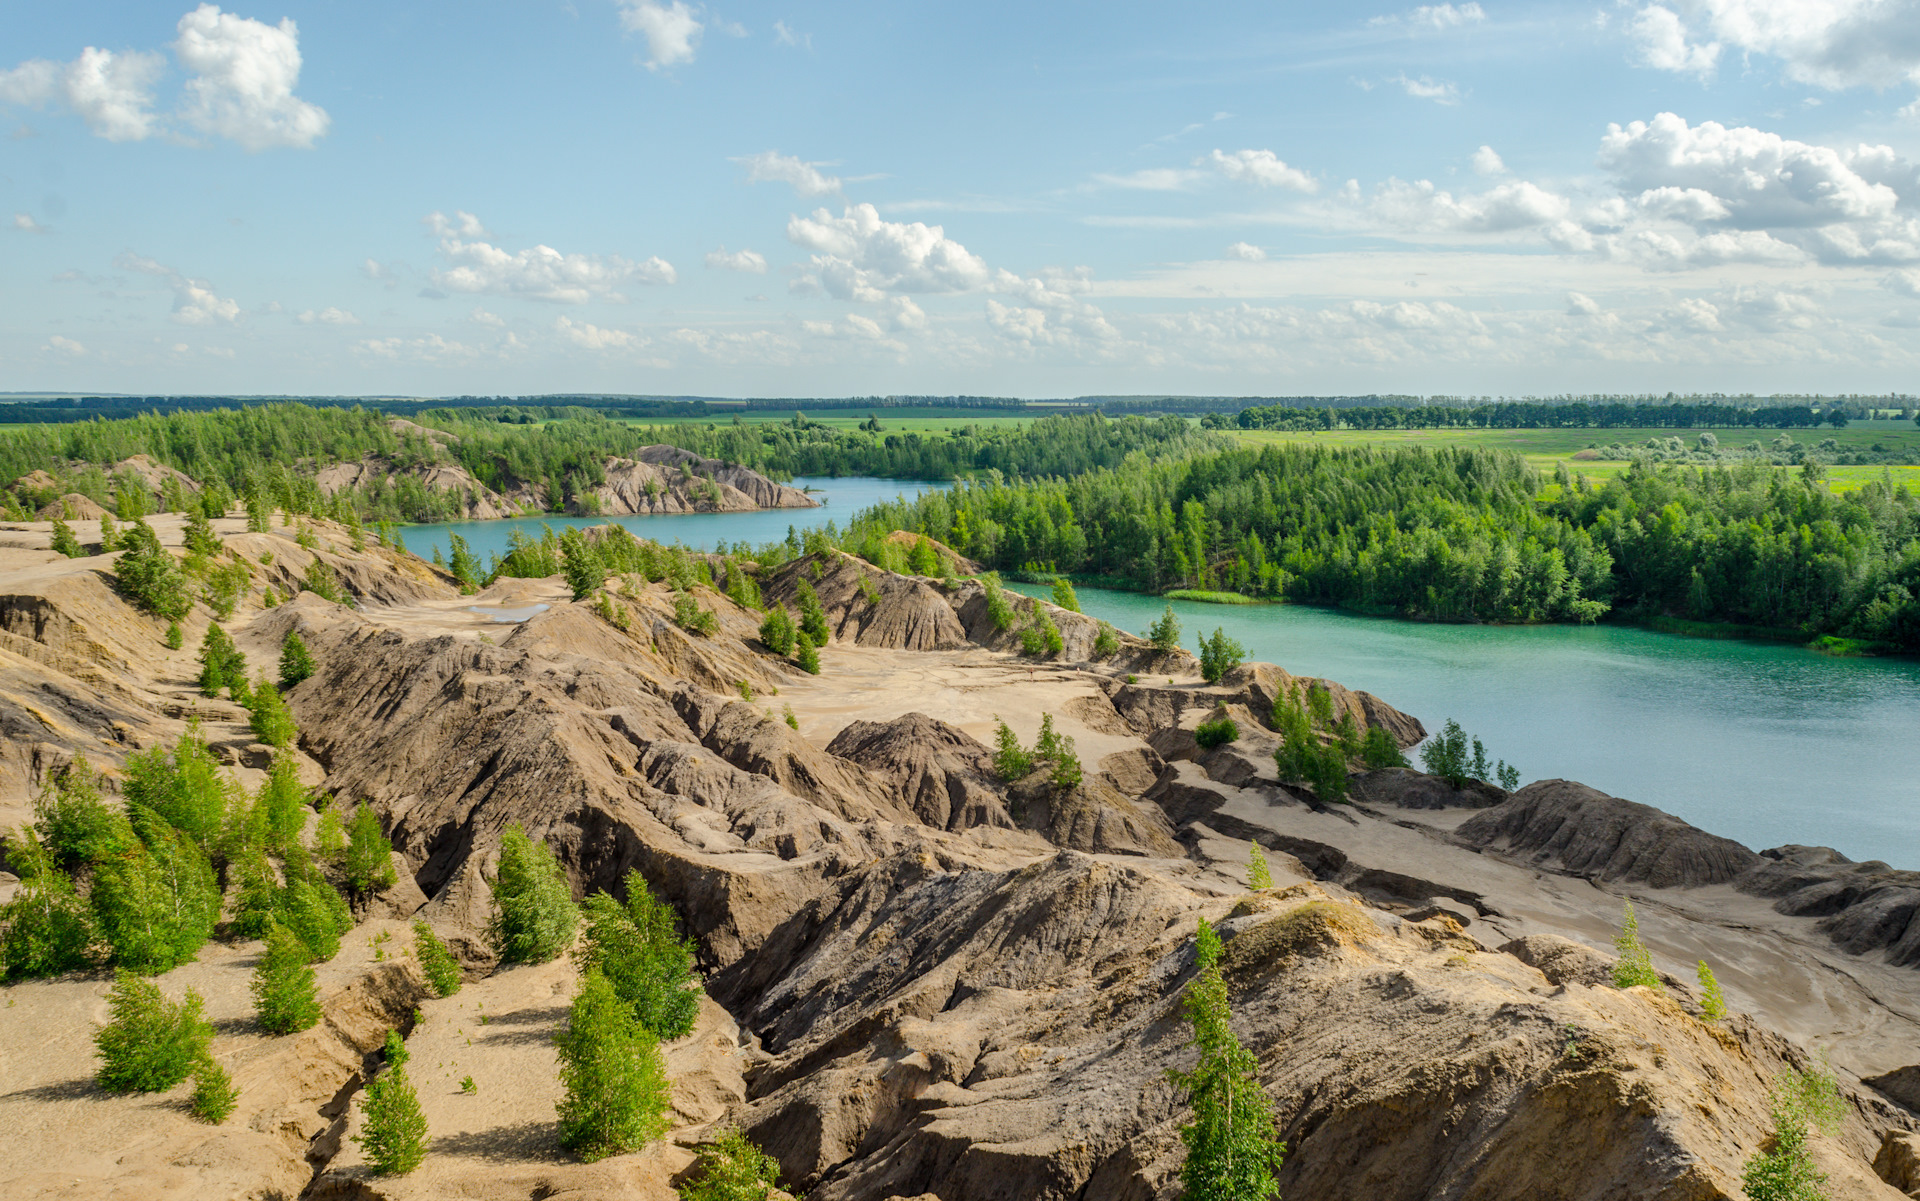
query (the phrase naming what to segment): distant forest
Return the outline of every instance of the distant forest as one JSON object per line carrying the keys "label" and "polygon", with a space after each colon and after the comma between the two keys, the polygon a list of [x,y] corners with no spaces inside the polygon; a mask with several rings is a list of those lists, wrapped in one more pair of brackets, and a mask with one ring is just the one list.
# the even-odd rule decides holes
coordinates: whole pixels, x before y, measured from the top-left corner
{"label": "distant forest", "polygon": [[1458,428],[1503,429],[1542,428],[1748,428],[1811,429],[1824,424],[1843,429],[1853,418],[1844,404],[1830,403],[1818,410],[1808,405],[1747,407],[1710,403],[1632,404],[1623,402],[1575,403],[1505,402],[1472,406],[1422,405],[1309,409],[1288,405],[1246,407],[1234,415],[1208,414],[1200,423],[1209,428],[1308,430],[1344,428],[1363,430]]}

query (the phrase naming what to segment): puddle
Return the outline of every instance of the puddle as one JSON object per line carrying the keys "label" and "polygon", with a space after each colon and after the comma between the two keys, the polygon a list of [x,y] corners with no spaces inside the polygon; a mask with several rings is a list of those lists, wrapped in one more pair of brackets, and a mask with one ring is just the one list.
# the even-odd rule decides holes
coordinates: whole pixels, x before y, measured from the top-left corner
{"label": "puddle", "polygon": [[480,614],[487,617],[492,621],[502,623],[522,623],[533,616],[550,608],[550,604],[542,603],[515,607],[481,606],[468,606],[468,611]]}

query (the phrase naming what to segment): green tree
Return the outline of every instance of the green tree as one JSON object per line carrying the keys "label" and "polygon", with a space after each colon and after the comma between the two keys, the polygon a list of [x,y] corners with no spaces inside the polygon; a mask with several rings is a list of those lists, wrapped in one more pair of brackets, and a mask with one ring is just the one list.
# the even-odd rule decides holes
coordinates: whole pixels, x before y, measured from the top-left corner
{"label": "green tree", "polygon": [[481,574],[480,565],[463,538],[458,534],[449,532],[449,549],[448,570],[455,578],[460,590],[464,594],[471,595],[479,591]]}
{"label": "green tree", "polygon": [[283,1035],[311,1028],[321,1017],[315,972],[309,963],[310,951],[294,932],[275,921],[266,937],[266,946],[255,967],[250,985],[256,1017],[261,1027],[270,1034]]}
{"label": "green tree", "polygon": [[170,1089],[186,1078],[208,1050],[214,1030],[204,1019],[202,997],[190,988],[180,1003],[167,1003],[157,985],[123,968],[119,970],[107,998],[111,1020],[95,1035],[96,1053],[102,1063],[95,1077],[101,1087],[112,1092],[158,1092]]}
{"label": "green tree", "polygon": [[1652,964],[1650,954],[1640,939],[1637,916],[1629,900],[1625,905],[1622,929],[1615,942],[1618,957],[1612,971],[1612,978],[1616,988],[1643,986],[1659,991],[1662,987],[1659,977]]}
{"label": "green tree", "polygon": [[624,906],[605,892],[597,892],[584,903],[585,931],[576,955],[583,973],[598,972],[605,976],[619,997],[631,1005],[634,1015],[658,1040],[669,1041],[682,1037],[692,1029],[698,1013],[702,988],[695,968],[693,944],[678,936],[673,909],[655,897],[639,872],[630,870],[623,883],[628,897]]}
{"label": "green tree", "polygon": [[759,629],[760,640],[775,654],[783,657],[792,653],[795,644],[796,632],[794,623],[784,606],[776,603],[770,607]]}
{"label": "green tree", "polygon": [[1258,842],[1249,840],[1248,888],[1255,890],[1261,890],[1273,888],[1273,881],[1269,864]]}
{"label": "green tree", "polygon": [[778,1181],[779,1167],[777,1161],[750,1141],[740,1129],[729,1126],[711,1145],[700,1148],[692,1180],[677,1187],[681,1201],[768,1201]]}
{"label": "green tree", "polygon": [[1191,1099],[1195,1117],[1179,1133],[1188,1150],[1180,1173],[1185,1197],[1195,1201],[1261,1201],[1278,1196],[1276,1175],[1286,1148],[1277,1136],[1271,1100],[1259,1082],[1257,1058],[1241,1045],[1231,1029],[1228,989],[1220,968],[1221,945],[1212,927],[1202,919],[1196,941],[1197,976],[1187,987],[1184,1008],[1200,1058],[1193,1071],[1169,1073],[1171,1078]]}
{"label": "green tree", "polygon": [[1031,621],[1021,632],[1021,645],[1023,654],[1037,656],[1060,653],[1064,648],[1063,637],[1047,611],[1035,604]]}
{"label": "green tree", "polygon": [[250,491],[246,496],[245,504],[247,515],[247,531],[251,533],[266,533],[270,528],[270,511],[264,498],[258,491]]}
{"label": "green tree", "polygon": [[71,529],[64,520],[56,518],[52,524],[52,538],[51,549],[55,552],[69,558],[85,557],[86,553]]}
{"label": "green tree", "polygon": [[298,876],[290,869],[288,883],[275,895],[273,916],[296,936],[307,952],[308,961],[316,963],[329,961],[338,953],[342,936],[351,928],[351,912],[335,888],[315,873]]}
{"label": "green tree", "polygon": [[191,836],[201,847],[214,847],[229,807],[231,787],[235,787],[221,777],[218,761],[201,735],[197,721],[191,721],[171,749],[161,746],[128,757],[123,792],[129,806],[145,807],[177,829]]}
{"label": "green tree", "polygon": [[942,577],[948,573],[944,557],[940,555],[931,540],[923,536],[915,540],[909,554],[909,564],[912,574],[933,578]]}
{"label": "green tree", "polygon": [[198,683],[202,694],[208,697],[217,697],[223,688],[232,687],[236,694],[246,689],[247,666],[244,654],[237,649],[231,638],[217,622],[210,622],[198,653],[202,668]]}
{"label": "green tree", "polygon": [[316,664],[304,641],[297,632],[290,630],[283,641],[279,665],[279,688],[284,691],[292,688],[313,675],[316,669]]}
{"label": "green tree", "polygon": [[55,865],[52,855],[29,827],[8,848],[8,861],[21,880],[13,898],[0,908],[0,980],[11,981],[26,978],[52,976],[92,965],[91,947],[98,935],[91,911],[77,893],[71,879]]}
{"label": "green tree", "polygon": [[531,842],[518,824],[511,824],[503,834],[496,880],[491,884],[495,910],[489,933],[504,963],[538,963],[550,961],[564,951],[573,938],[580,917],[566,879],[548,846]]}
{"label": "green tree", "polygon": [[1471,765],[1466,734],[1457,721],[1449,718],[1439,734],[1433,736],[1421,750],[1422,761],[1428,773],[1440,777],[1455,788],[1463,787],[1471,776]]}
{"label": "green tree", "polygon": [[1003,780],[1012,781],[1024,778],[1032,772],[1034,765],[1034,756],[1023,748],[1017,736],[1005,722],[998,719],[996,714],[996,749],[994,760],[996,773]]}
{"label": "green tree", "polygon": [[1240,733],[1237,723],[1230,717],[1223,716],[1216,719],[1201,722],[1194,731],[1196,741],[1202,749],[1210,749],[1236,741],[1239,737]]}
{"label": "green tree", "polygon": [[560,537],[560,546],[564,562],[564,574],[576,602],[583,600],[601,587],[606,579],[607,567],[597,547],[576,527],[571,527]]}
{"label": "green tree", "polygon": [[1770,1097],[1773,1122],[1766,1149],[1749,1158],[1743,1166],[1742,1187],[1749,1201],[1827,1201],[1826,1175],[1817,1169],[1808,1145],[1810,1130],[1816,1126],[1830,1135],[1837,1134],[1846,1109],[1829,1070],[1822,1069],[1784,1073],[1776,1081]]}
{"label": "green tree", "polygon": [[435,934],[426,921],[417,919],[413,924],[415,939],[414,954],[434,995],[443,998],[459,992],[463,982],[459,964],[446,945]]}
{"label": "green tree", "polygon": [[1199,643],[1201,668],[1203,677],[1209,684],[1217,683],[1224,675],[1241,665],[1245,658],[1245,651],[1242,645],[1224,634],[1223,629],[1217,628],[1211,636],[1202,638]]}
{"label": "green tree", "polygon": [[1709,1022],[1720,1021],[1729,1015],[1723,992],[1712,971],[1705,960],[1698,960],[1697,977],[1701,992],[1701,1007],[1703,1019]]}
{"label": "green tree", "polygon": [[229,877],[237,881],[234,915],[230,927],[231,932],[241,937],[264,939],[273,927],[278,884],[263,846],[254,845],[247,847],[232,860],[229,869]]}
{"label": "green tree", "polygon": [[1077,613],[1082,612],[1072,583],[1064,576],[1057,576],[1052,583],[1051,598],[1054,604],[1069,611]]}
{"label": "green tree", "polygon": [[298,735],[298,730],[276,686],[263,675],[253,684],[249,705],[251,730],[260,741],[274,747],[283,749],[293,747]]}
{"label": "green tree", "polygon": [[120,536],[111,515],[103,512],[100,522],[101,540],[100,545],[101,553],[113,553],[120,549],[121,545]]}
{"label": "green tree", "polygon": [[68,868],[123,852],[133,845],[133,834],[124,816],[110,809],[101,794],[96,774],[84,756],[76,756],[65,772],[50,778],[35,801],[35,828],[56,868]]}
{"label": "green tree", "polygon": [[656,1040],[604,976],[596,972],[587,975],[573,1004],[567,1026],[556,1034],[561,1063],[560,1078],[566,1094],[557,1106],[562,1146],[589,1162],[638,1149],[667,1130],[670,1093],[664,1062]]}
{"label": "green tree", "polygon": [[1107,622],[1101,620],[1092,648],[1092,658],[1097,659],[1108,658],[1117,653],[1120,645],[1116,630]]}
{"label": "green tree", "polygon": [[140,609],[155,616],[176,620],[186,617],[192,605],[185,579],[174,556],[161,545],[156,534],[144,521],[135,520],[122,539],[123,550],[115,562],[115,577],[120,590]]}
{"label": "green tree", "polygon": [[196,1062],[192,1073],[195,1084],[190,1100],[190,1108],[195,1117],[204,1122],[216,1125],[223,1123],[233,1112],[237,1105],[238,1094],[228,1073],[207,1053]]}
{"label": "green tree", "polygon": [[163,639],[163,645],[170,650],[181,650],[184,644],[184,632],[178,621],[170,621]]}
{"label": "green tree", "polygon": [[196,504],[189,513],[184,529],[183,539],[186,549],[192,554],[209,557],[220,554],[223,548],[222,541],[213,529],[207,516]]}
{"label": "green tree", "polygon": [[718,630],[718,620],[714,613],[700,607],[691,592],[682,590],[674,593],[674,623],[689,632],[710,636]]}
{"label": "green tree", "polygon": [[368,1083],[362,1097],[362,1128],[354,1137],[374,1172],[380,1175],[404,1175],[418,1168],[425,1156],[428,1126],[406,1069],[407,1053],[397,1032],[389,1030],[386,1041],[386,1067]]}
{"label": "green tree", "polygon": [[131,806],[128,817],[138,840],[131,848],[97,863],[91,898],[103,935],[111,946],[115,964],[143,974],[158,974],[191,960],[210,935],[219,917],[222,899],[209,861],[192,841],[142,806]]}
{"label": "green tree", "polygon": [[821,666],[817,645],[807,633],[803,632],[798,636],[796,647],[796,657],[797,665],[808,674],[815,675],[820,674]]}
{"label": "green tree", "polygon": [[347,886],[356,895],[364,898],[391,886],[397,881],[397,874],[392,863],[392,847],[383,830],[378,815],[362,800],[348,825],[348,843],[344,860],[343,872]]}
{"label": "green tree", "polygon": [[1383,726],[1370,726],[1364,736],[1361,749],[1361,757],[1365,766],[1370,770],[1407,766],[1407,762],[1392,734]]}
{"label": "green tree", "polygon": [[281,750],[274,756],[266,778],[255,797],[255,807],[260,816],[265,844],[281,854],[299,841],[308,819],[308,792],[299,779],[297,762],[290,751]]}
{"label": "green tree", "polygon": [[1147,638],[1158,651],[1167,652],[1178,649],[1181,630],[1181,625],[1169,602],[1165,608],[1161,617],[1152,624],[1147,632]]}
{"label": "green tree", "polygon": [[996,576],[989,576],[984,581],[987,609],[990,622],[996,631],[1003,632],[1012,628],[1018,617]]}
{"label": "green tree", "polygon": [[822,604],[816,592],[809,582],[802,578],[797,586],[800,615],[799,630],[817,647],[827,646],[830,641],[830,627]]}

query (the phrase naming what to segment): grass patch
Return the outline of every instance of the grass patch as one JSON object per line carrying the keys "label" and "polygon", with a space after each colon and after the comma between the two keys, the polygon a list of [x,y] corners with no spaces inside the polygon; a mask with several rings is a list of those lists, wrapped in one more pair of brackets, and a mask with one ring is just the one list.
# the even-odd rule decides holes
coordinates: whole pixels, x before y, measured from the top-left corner
{"label": "grass patch", "polygon": [[1706,639],[1751,639],[1799,643],[1806,641],[1806,634],[1798,630],[1733,623],[1693,621],[1664,615],[1655,614],[1642,617],[1623,615],[1628,620],[1659,632]]}
{"label": "grass patch", "polygon": [[1861,657],[1901,653],[1901,648],[1891,643],[1829,635],[1818,637],[1808,644],[1808,648],[1822,654],[1838,657]]}
{"label": "grass patch", "polygon": [[1252,605],[1266,603],[1259,599],[1235,592],[1225,591],[1186,589],[1175,589],[1163,594],[1166,599],[1218,604],[1241,605]]}
{"label": "grass patch", "polygon": [[1276,969],[1289,960],[1377,939],[1380,929],[1359,907],[1349,903],[1321,900],[1304,904],[1240,933],[1227,944],[1222,963],[1229,975],[1263,974]]}

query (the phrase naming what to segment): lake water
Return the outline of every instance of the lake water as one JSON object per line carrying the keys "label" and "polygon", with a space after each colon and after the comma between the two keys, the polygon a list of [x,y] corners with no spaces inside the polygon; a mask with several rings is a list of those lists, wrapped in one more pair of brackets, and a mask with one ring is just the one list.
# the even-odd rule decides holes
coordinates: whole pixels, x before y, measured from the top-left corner
{"label": "lake water", "polygon": [[[1489,755],[1517,765],[1524,780],[1562,777],[1666,810],[1700,827],[1760,849],[1790,843],[1828,845],[1857,860],[1881,859],[1901,868],[1920,869],[1920,661],[1912,659],[1837,659],[1786,645],[1686,638],[1623,626],[1473,626],[1412,623],[1294,605],[1229,606],[1174,602],[1188,649],[1219,626],[1243,645],[1251,658],[1372,692],[1436,730],[1450,717],[1485,742]],[[1138,594],[1086,588],[1077,591],[1084,612],[1142,634],[1167,602]],[[1021,585],[1018,591],[1040,596],[1046,589]]]}

